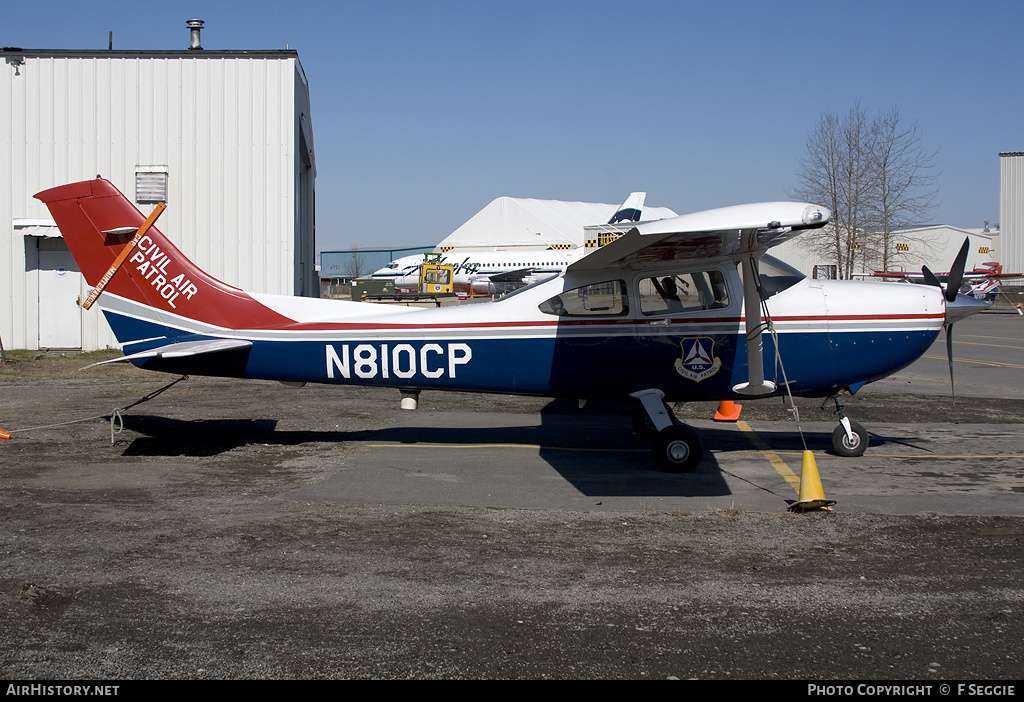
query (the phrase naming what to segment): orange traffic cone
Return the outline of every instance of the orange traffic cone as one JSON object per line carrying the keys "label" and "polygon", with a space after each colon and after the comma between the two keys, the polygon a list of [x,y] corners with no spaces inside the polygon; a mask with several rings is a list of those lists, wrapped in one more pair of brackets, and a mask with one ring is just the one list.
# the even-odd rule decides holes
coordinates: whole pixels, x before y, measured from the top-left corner
{"label": "orange traffic cone", "polygon": [[738,421],[743,405],[738,405],[731,401],[721,401],[714,417],[715,421]]}
{"label": "orange traffic cone", "polygon": [[10,439],[11,435],[5,432],[1,431],[0,432],[0,439]]}
{"label": "orange traffic cone", "polygon": [[798,501],[789,507],[789,511],[804,511],[818,509],[831,510],[831,506],[837,501],[825,499],[821,482],[812,451],[805,450],[803,454],[803,460]]}

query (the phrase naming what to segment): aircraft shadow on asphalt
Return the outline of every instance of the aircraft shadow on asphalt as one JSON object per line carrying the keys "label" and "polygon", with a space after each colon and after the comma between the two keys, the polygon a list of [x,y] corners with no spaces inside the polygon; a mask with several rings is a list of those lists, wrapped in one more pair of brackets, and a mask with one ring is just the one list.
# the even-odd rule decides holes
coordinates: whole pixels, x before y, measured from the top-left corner
{"label": "aircraft shadow on asphalt", "polygon": [[130,415],[123,418],[125,429],[143,436],[120,442],[125,448],[121,455],[167,457],[180,456],[197,457],[214,456],[249,445],[259,444],[288,446],[320,442],[362,441],[372,437],[373,432],[348,431],[317,431],[313,430],[285,431],[277,429],[278,419],[248,419],[184,420],[151,415]]}
{"label": "aircraft shadow on asphalt", "polygon": [[[613,496],[721,496],[731,492],[726,482],[729,466],[718,461],[732,452],[749,452],[755,448],[749,436],[730,425],[699,428],[705,449],[703,461],[693,473],[666,473],[655,469],[649,450],[650,440],[634,435],[629,415],[620,411],[626,406],[600,405],[579,410],[574,401],[553,400],[540,412],[540,423],[513,423],[509,426],[464,426],[435,419],[419,422],[414,415],[402,426],[356,431],[279,430],[277,419],[249,419],[183,420],[158,416],[134,415],[125,417],[125,428],[141,436],[125,441],[124,456],[214,456],[249,445],[291,446],[311,443],[362,442],[378,444],[425,445],[424,451],[414,459],[421,465],[435,459],[446,461],[445,452],[429,453],[426,445],[444,445],[454,447],[495,447],[495,460],[479,467],[482,473],[500,466],[506,472],[514,454],[496,452],[506,447],[539,447],[537,455],[582,494]],[[794,426],[786,426],[784,430],[757,433],[761,440],[776,452],[798,453],[806,447],[819,454],[830,449],[829,435],[815,431],[805,431],[803,441]],[[902,438],[871,433],[871,447],[903,442]],[[766,461],[766,485],[775,475]],[[799,458],[788,461],[798,473]]]}

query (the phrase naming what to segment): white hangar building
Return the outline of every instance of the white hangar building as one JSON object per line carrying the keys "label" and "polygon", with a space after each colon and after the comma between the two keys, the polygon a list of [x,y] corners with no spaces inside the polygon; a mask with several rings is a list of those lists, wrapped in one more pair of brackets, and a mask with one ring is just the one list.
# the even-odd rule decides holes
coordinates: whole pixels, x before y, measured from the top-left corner
{"label": "white hangar building", "polygon": [[[927,225],[893,232],[898,250],[898,258],[890,267],[890,271],[904,271],[919,273],[923,264],[935,272],[948,271],[966,238],[970,238],[970,247],[965,270],[972,270],[984,262],[999,261],[999,231],[968,230],[948,225]],[[835,265],[822,256],[817,255],[799,235],[767,251],[810,277],[825,278],[837,277]],[[855,277],[871,277],[878,267],[860,260]]]}
{"label": "white hangar building", "polygon": [[1024,272],[1024,152],[1000,152],[1000,229],[1003,240],[1003,257],[1001,261],[1006,272]]}
{"label": "white hangar building", "polygon": [[[508,197],[504,196],[494,200],[436,246],[437,251],[462,250],[482,250],[565,249],[584,247],[589,237],[597,237],[590,229],[621,233],[625,231],[633,224],[610,226],[603,225],[613,216],[620,205]],[[659,219],[677,216],[671,209],[644,205],[641,220]]]}
{"label": "white hangar building", "polygon": [[147,215],[162,200],[169,206],[156,224],[193,262],[228,284],[263,293],[317,296],[314,254],[314,191],[315,167],[308,86],[296,51],[215,51],[198,48],[198,29],[193,30],[194,49],[175,51],[59,51],[3,49],[0,78],[0,340],[5,348],[62,348],[91,350],[118,346],[97,305],[85,312],[78,304],[90,292],[44,206],[32,195],[58,185],[102,176],[113,183]]}

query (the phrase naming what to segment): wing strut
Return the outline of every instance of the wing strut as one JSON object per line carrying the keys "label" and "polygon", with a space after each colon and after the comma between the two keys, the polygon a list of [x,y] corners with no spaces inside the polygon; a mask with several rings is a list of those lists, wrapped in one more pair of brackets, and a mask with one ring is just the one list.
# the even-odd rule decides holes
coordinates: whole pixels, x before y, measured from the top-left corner
{"label": "wing strut", "polygon": [[776,390],[775,382],[765,380],[764,373],[762,333],[765,327],[761,322],[761,298],[758,275],[757,258],[752,255],[740,261],[744,288],[744,313],[746,332],[746,343],[748,374],[748,382],[739,384],[733,387],[733,391],[739,394],[751,396],[770,394]]}

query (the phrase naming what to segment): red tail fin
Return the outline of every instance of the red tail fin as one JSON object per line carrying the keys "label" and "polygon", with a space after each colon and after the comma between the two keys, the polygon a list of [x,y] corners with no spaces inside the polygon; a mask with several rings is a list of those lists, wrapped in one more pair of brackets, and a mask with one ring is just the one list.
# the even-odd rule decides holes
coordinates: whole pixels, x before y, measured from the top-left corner
{"label": "red tail fin", "polygon": [[[270,310],[243,291],[223,283],[207,274],[190,261],[155,227],[151,227],[106,285],[103,293],[123,297],[155,309],[225,328],[256,328],[288,324],[292,321]],[[109,181],[98,179],[56,187],[39,193],[34,196],[46,204],[88,284],[94,287],[147,218]]]}

